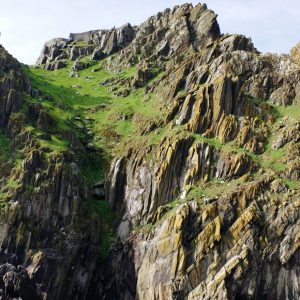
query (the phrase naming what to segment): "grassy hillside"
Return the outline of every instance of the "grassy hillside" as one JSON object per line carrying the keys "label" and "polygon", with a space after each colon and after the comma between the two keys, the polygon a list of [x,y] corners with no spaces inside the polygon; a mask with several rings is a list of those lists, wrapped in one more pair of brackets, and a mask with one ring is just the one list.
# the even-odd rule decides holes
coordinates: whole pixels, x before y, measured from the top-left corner
{"label": "grassy hillside", "polygon": [[55,118],[59,127],[57,129],[58,132],[68,128],[76,129],[80,135],[90,135],[94,144],[102,149],[109,155],[118,150],[117,144],[124,141],[129,137],[133,137],[137,129],[137,122],[159,118],[162,114],[160,110],[156,108],[154,96],[150,96],[145,100],[142,88],[134,90],[126,97],[115,95],[125,89],[121,84],[113,84],[107,87],[105,83],[112,79],[116,81],[127,80],[129,83],[136,70],[135,67],[116,74],[108,72],[103,66],[105,62],[99,65],[94,63],[89,67],[81,71],[78,71],[79,77],[69,77],[72,62],[69,62],[68,67],[63,69],[51,72],[44,70],[42,66],[28,68],[27,72],[33,84],[33,86],[43,92],[42,96],[30,100],[36,102],[40,101],[44,107],[48,109]]}

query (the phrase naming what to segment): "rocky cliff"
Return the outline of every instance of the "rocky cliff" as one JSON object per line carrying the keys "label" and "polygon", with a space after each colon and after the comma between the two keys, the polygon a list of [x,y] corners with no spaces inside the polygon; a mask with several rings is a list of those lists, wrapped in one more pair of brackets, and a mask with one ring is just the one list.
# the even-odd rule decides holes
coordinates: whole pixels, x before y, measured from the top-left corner
{"label": "rocky cliff", "polygon": [[54,39],[45,44],[36,66],[29,67],[21,65],[0,47],[0,157],[1,217],[0,288],[2,299],[154,299],[298,299],[300,295],[300,183],[300,122],[300,73],[299,44],[288,55],[258,53],[250,39],[240,35],[221,34],[216,14],[203,5],[184,4],[152,16],[141,25],[71,34],[69,39]]}
{"label": "rocky cliff", "polygon": [[[54,117],[39,103],[31,102],[40,92],[32,87],[26,73],[25,69],[1,47],[1,146],[1,191],[0,195],[1,207],[1,223],[0,227],[1,237],[1,290],[3,299],[9,299],[19,297],[23,299],[63,299],[68,298],[83,299],[88,293],[88,287],[91,283],[89,279],[102,259],[99,248],[101,232],[107,226],[105,221],[96,217],[88,198],[93,197],[88,185],[81,173],[81,164],[87,164],[89,155],[77,137],[70,130],[60,131],[56,137],[56,130],[50,128],[57,126]],[[58,141],[63,137],[70,143],[66,147]],[[85,257],[91,257],[90,261],[85,263]],[[90,232],[86,232],[85,226],[90,228]],[[67,284],[69,289],[64,289]]]}

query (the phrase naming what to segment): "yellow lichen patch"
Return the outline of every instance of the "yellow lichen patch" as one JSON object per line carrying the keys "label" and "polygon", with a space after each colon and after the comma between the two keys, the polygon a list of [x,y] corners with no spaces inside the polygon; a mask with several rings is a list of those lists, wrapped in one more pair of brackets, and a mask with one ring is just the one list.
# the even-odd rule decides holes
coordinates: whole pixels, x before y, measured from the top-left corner
{"label": "yellow lichen patch", "polygon": [[184,222],[187,217],[189,212],[189,208],[186,203],[177,209],[176,214],[172,214],[165,222],[162,227],[162,231],[159,234],[159,241],[157,245],[157,250],[159,255],[166,256],[175,250],[179,248],[182,242],[182,227]]}
{"label": "yellow lichen patch", "polygon": [[237,140],[237,144],[240,146],[243,146],[246,142],[248,138],[251,128],[247,123],[244,123],[244,125],[240,130],[236,140]]}
{"label": "yellow lichen patch", "polygon": [[186,256],[184,250],[180,248],[177,251],[177,258],[173,260],[172,272],[174,275],[175,277],[175,274],[183,274],[185,270],[184,269],[186,260]]}
{"label": "yellow lichen patch", "polygon": [[253,219],[259,216],[259,213],[258,208],[255,202],[252,202],[251,204],[244,212],[236,221],[231,227],[229,230],[229,231],[232,235],[232,236],[235,240],[239,240],[241,236],[241,233],[248,223]]}
{"label": "yellow lichen patch", "polygon": [[197,149],[197,145],[193,145],[189,150],[188,159],[189,160],[192,162],[191,166],[187,171],[187,172],[185,176],[183,187],[184,190],[188,191],[191,187],[193,183],[193,180],[196,176],[198,174],[200,165],[199,164],[199,155]]}
{"label": "yellow lichen patch", "polygon": [[189,293],[188,298],[189,300],[204,299],[220,299],[216,295],[219,289],[223,287],[225,282],[226,277],[232,273],[234,269],[238,269],[238,271],[241,275],[243,268],[241,267],[239,268],[247,258],[248,252],[247,247],[243,245],[243,248],[240,254],[232,257],[228,260],[222,268],[220,268],[213,278],[206,278],[206,280],[201,282],[196,288]]}
{"label": "yellow lichen patch", "polygon": [[214,204],[210,204],[206,206],[205,207],[205,208],[202,213],[202,222],[205,223],[208,217],[215,214],[217,205],[216,204],[215,202]]}
{"label": "yellow lichen patch", "polygon": [[204,228],[204,229],[193,242],[194,244],[195,249],[194,254],[194,260],[197,261],[201,260],[204,256],[204,254],[207,250],[213,246],[214,242],[219,241],[221,238],[221,220],[219,216],[218,216]]}
{"label": "yellow lichen patch", "polygon": [[242,193],[241,198],[240,196],[237,200],[237,206],[236,210],[239,217],[240,216],[246,208],[247,204],[247,197],[245,193]]}
{"label": "yellow lichen patch", "polygon": [[202,128],[206,121],[210,117],[210,113],[207,111],[203,112],[205,108],[208,109],[209,105],[209,101],[207,93],[207,87],[203,86],[205,87],[200,87],[198,91],[196,96],[196,100],[194,104],[193,109],[192,117],[189,121],[187,125],[187,128],[189,131],[196,132],[198,131],[198,128]]}
{"label": "yellow lichen patch", "polygon": [[167,238],[159,241],[157,245],[158,255],[162,256],[166,256],[168,255],[176,249],[178,248],[181,243],[182,239],[182,238],[181,234],[173,234]]}
{"label": "yellow lichen patch", "polygon": [[214,81],[213,86],[213,92],[214,90],[213,97],[213,120],[216,121],[220,118],[223,111],[222,102],[223,99],[226,100],[224,96],[226,96],[225,93],[230,91],[226,91],[227,84],[228,82],[226,77],[221,76]]}
{"label": "yellow lichen patch", "polygon": [[224,114],[220,122],[220,124],[217,131],[217,134],[221,142],[225,143],[232,139],[234,136],[235,132],[237,132],[238,125],[236,116],[232,115],[226,115]]}

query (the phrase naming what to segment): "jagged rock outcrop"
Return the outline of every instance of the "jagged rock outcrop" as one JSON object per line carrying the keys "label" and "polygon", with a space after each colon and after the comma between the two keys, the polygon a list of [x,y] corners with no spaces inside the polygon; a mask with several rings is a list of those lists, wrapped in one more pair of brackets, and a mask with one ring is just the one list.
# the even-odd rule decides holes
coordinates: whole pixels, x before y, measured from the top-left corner
{"label": "jagged rock outcrop", "polygon": [[[135,254],[136,286],[136,298],[141,299],[230,299],[237,298],[260,299],[296,299],[299,294],[298,283],[299,269],[296,264],[299,257],[299,245],[295,228],[299,228],[299,211],[298,196],[288,192],[284,196],[285,205],[279,200],[283,192],[279,192],[277,199],[267,190],[272,182],[272,176],[264,176],[251,183],[244,185],[216,199],[210,204],[203,206],[196,201],[166,209],[167,213],[162,209],[160,214],[152,222],[152,229],[145,228],[146,232],[136,232],[127,242],[131,243]],[[274,279],[274,273],[279,275]],[[283,212],[288,210],[290,215]]]}
{"label": "jagged rock outcrop", "polygon": [[[61,62],[62,59],[69,59],[73,61],[84,56],[92,55],[91,59],[96,60],[101,59],[108,55],[112,54],[128,45],[133,39],[135,35],[135,30],[129,23],[119,28],[114,28],[110,30],[97,30],[81,33],[71,33],[69,39],[64,39],[60,38],[51,40],[46,43],[36,64],[46,64],[45,68],[48,70],[56,70],[65,67],[65,63]],[[76,42],[83,42],[85,46],[77,46]]]}
{"label": "jagged rock outcrop", "polygon": [[45,43],[45,44],[42,51],[40,56],[37,61],[37,64],[45,64],[53,61],[59,57],[63,52],[63,49],[65,49],[67,45],[68,40],[67,39],[59,38],[55,38]]}
{"label": "jagged rock outcrop", "polygon": [[62,61],[57,61],[52,63],[48,63],[45,65],[45,69],[49,71],[53,71],[58,70],[62,68],[66,67],[66,63]]}
{"label": "jagged rock outcrop", "polygon": [[[296,262],[299,256],[299,244],[294,230],[299,227],[299,210],[297,202],[298,191],[292,191],[284,185],[274,192],[273,187],[277,176],[271,172],[245,185],[248,175],[258,168],[254,160],[245,153],[239,155],[234,151],[217,150],[213,143],[215,139],[225,143],[231,142],[256,155],[264,154],[266,141],[270,136],[269,126],[273,124],[276,117],[272,111],[271,104],[264,102],[270,98],[272,103],[284,106],[297,103],[300,69],[295,61],[296,49],[292,57],[287,55],[260,54],[253,46],[251,40],[239,35],[220,35],[211,12],[207,12],[205,7],[184,5],[151,18],[141,26],[132,43],[108,62],[108,67],[117,69],[119,65],[133,64],[136,53],[149,62],[168,57],[168,61],[158,63],[166,74],[149,88],[159,96],[162,105],[173,106],[163,126],[180,126],[191,136],[183,139],[176,135],[174,141],[165,140],[155,148],[132,147],[124,157],[116,159],[112,166],[109,177],[107,195],[113,208],[123,213],[117,233],[127,246],[131,244],[134,257],[136,288],[133,294],[131,289],[125,290],[113,295],[131,295],[131,299],[289,299],[296,299],[299,295],[299,268]],[[195,183],[211,181],[215,178],[232,182],[234,178],[239,178],[241,184],[225,195],[206,199],[200,196],[200,202],[195,200],[174,207],[169,202],[186,198]],[[185,29],[186,19],[191,22],[192,14],[201,15],[209,26],[199,26],[194,40]],[[284,132],[276,149],[289,142],[298,143],[298,130],[296,125],[292,131]],[[192,133],[202,135],[214,145],[194,141]],[[288,210],[293,210],[292,218],[284,217],[284,203],[290,203]],[[167,23],[165,34],[156,32]],[[171,30],[177,31],[177,38],[172,40]],[[155,158],[147,161],[147,156],[151,153]],[[285,242],[285,229],[290,241]],[[283,251],[288,258],[282,261]],[[281,227],[283,231],[277,232],[276,226]],[[288,242],[291,247],[291,253],[286,246]],[[145,42],[138,42],[142,35]],[[201,39],[202,28],[205,38]],[[177,42],[182,46],[176,48]],[[165,50],[160,53],[157,48]],[[273,279],[275,273],[280,275]]]}
{"label": "jagged rock outcrop", "polygon": [[298,42],[297,45],[291,49],[290,55],[293,62],[294,62],[299,65],[300,63],[300,45]]}
{"label": "jagged rock outcrop", "polygon": [[15,112],[19,111],[22,105],[22,91],[30,92],[30,85],[27,78],[24,75],[22,71],[21,64],[9,54],[8,54],[4,48],[0,45],[0,69],[1,73],[0,90],[0,126],[3,127],[7,125],[10,115]]}
{"label": "jagged rock outcrop", "polygon": [[181,6],[176,6],[173,10],[167,9],[163,12],[151,17],[145,22],[137,28],[135,37],[128,47],[125,48],[109,65],[113,68],[117,69],[126,64],[132,64],[141,58],[143,59],[147,58],[160,61],[164,58],[172,57],[192,49],[198,51],[202,50],[206,45],[217,39],[220,35],[220,31],[219,26],[216,20],[216,14],[210,10],[204,5],[199,4],[194,7],[190,4],[186,4]]}
{"label": "jagged rock outcrop", "polygon": [[16,298],[38,300],[43,299],[43,295],[32,282],[31,282],[27,272],[21,267],[17,268],[9,264],[5,264],[0,266],[0,289],[2,293],[1,296],[5,299],[11,299]]}
{"label": "jagged rock outcrop", "polygon": [[[107,197],[111,205],[119,211],[124,207],[123,218],[119,228],[119,232],[120,236],[125,237],[129,234],[131,228],[140,224],[145,224],[157,210],[161,206],[179,196],[183,197],[187,194],[193,183],[201,179],[210,180],[214,178],[224,179],[240,177],[255,168],[246,155],[235,155],[228,153],[221,153],[208,144],[201,142],[194,142],[192,136],[174,141],[165,140],[161,143],[161,147],[155,155],[157,158],[157,163],[147,162],[145,152],[139,153],[133,152],[126,156],[117,160],[112,166],[111,172],[109,176],[110,180],[110,185],[107,191]],[[152,151],[148,149],[146,153]]]}
{"label": "jagged rock outcrop", "polygon": [[[65,299],[69,298],[78,299],[88,298],[93,289],[93,275],[99,267],[101,258],[98,254],[101,243],[101,236],[104,231],[103,222],[96,218],[90,216],[84,203],[88,193],[88,188],[80,173],[80,165],[85,162],[76,155],[84,152],[84,147],[75,135],[61,132],[69,140],[70,148],[61,153],[51,153],[51,149],[44,146],[36,134],[27,128],[29,121],[43,135],[51,140],[52,136],[48,132],[53,134],[56,121],[41,103],[27,103],[26,98],[40,94],[32,88],[22,66],[1,47],[0,52],[0,64],[1,68],[0,81],[1,102],[0,107],[0,117],[1,132],[5,132],[10,141],[12,155],[4,163],[9,164],[6,172],[0,173],[0,200],[1,204],[0,215],[0,236],[1,242],[0,249],[0,281],[1,299]],[[22,150],[20,161],[14,161],[15,149]],[[0,161],[3,165],[2,149],[1,139],[0,154]],[[90,232],[85,232],[85,226],[90,228]],[[95,257],[86,263],[87,257]]]}

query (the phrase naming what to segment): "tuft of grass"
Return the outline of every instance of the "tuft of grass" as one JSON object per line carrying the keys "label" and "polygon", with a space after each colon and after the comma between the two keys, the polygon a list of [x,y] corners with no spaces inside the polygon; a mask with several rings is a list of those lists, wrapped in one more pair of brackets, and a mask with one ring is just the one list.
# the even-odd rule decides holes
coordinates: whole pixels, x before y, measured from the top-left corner
{"label": "tuft of grass", "polygon": [[101,228],[101,238],[99,252],[101,259],[105,259],[107,257],[110,248],[116,238],[113,228],[114,224],[115,216],[109,205],[107,201],[96,200],[92,199],[87,199],[86,202],[87,208],[90,215],[100,220]]}
{"label": "tuft of grass", "polygon": [[[260,162],[262,167],[266,168],[271,169],[276,172],[281,172],[285,170],[286,166],[284,159],[286,155],[286,145],[280,149],[276,150],[272,149],[271,146],[270,140],[267,140],[265,144],[265,152],[260,158]],[[273,112],[276,117],[276,122],[270,128],[270,137],[276,138],[279,134],[275,129],[279,122],[283,122],[287,124],[292,124],[296,121],[300,121],[300,105],[294,105],[283,107],[285,106],[278,106],[272,105]]]}
{"label": "tuft of grass", "polygon": [[18,189],[16,188],[20,187],[21,184],[15,180],[10,178],[7,180],[6,186],[13,189]]}
{"label": "tuft of grass", "polygon": [[42,147],[48,148],[52,150],[52,155],[53,153],[53,152],[58,153],[60,153],[68,149],[68,142],[64,140],[60,139],[57,137],[53,135],[51,136],[51,140],[39,140],[39,144],[40,143]]}
{"label": "tuft of grass", "polygon": [[106,163],[105,159],[100,156],[101,155],[94,153],[90,153],[87,158],[87,162],[85,164],[82,169],[82,173],[86,180],[88,184],[94,184],[105,179],[105,174],[108,168],[108,164]]}
{"label": "tuft of grass", "polygon": [[293,119],[297,121],[300,121],[300,105],[294,104],[295,105],[285,106],[273,106],[273,109],[277,112],[277,116],[280,117],[288,116],[288,117]]}
{"label": "tuft of grass", "polygon": [[0,159],[7,160],[9,159],[10,155],[10,141],[3,131],[1,129],[0,131]]}
{"label": "tuft of grass", "polygon": [[300,188],[300,183],[297,181],[296,181],[285,179],[285,181],[284,179],[285,183],[289,189],[293,189],[295,190]]}

